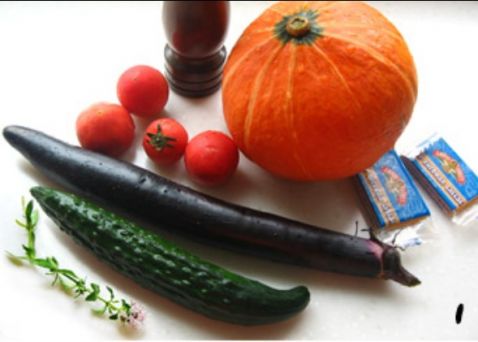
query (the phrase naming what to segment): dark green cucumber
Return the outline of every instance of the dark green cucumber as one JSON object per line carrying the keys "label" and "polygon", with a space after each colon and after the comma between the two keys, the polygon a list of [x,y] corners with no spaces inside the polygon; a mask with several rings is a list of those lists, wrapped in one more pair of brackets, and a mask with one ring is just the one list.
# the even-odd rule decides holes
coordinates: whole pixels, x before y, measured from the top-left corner
{"label": "dark green cucumber", "polygon": [[309,292],[306,287],[300,286],[287,290],[279,290],[231,272],[197,257],[154,234],[136,225],[76,196],[45,187],[33,187],[31,193],[48,216],[65,232],[73,237],[76,242],[91,250],[99,258],[138,283],[184,306],[214,319],[245,325],[259,325],[284,320],[303,310],[309,302]]}

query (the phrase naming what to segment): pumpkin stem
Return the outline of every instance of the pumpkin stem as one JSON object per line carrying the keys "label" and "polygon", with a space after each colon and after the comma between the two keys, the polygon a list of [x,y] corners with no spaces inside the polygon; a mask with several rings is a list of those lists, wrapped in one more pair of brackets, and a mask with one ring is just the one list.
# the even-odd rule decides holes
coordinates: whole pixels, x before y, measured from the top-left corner
{"label": "pumpkin stem", "polygon": [[299,15],[295,15],[289,19],[286,25],[286,31],[292,36],[296,38],[298,38],[302,37],[308,33],[309,33],[310,29],[311,29],[311,25],[309,21],[305,16]]}

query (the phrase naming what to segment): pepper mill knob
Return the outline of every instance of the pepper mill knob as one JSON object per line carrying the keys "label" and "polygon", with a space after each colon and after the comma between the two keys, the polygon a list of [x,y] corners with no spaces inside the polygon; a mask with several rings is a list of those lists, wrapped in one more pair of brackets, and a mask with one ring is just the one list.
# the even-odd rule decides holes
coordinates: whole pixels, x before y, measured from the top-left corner
{"label": "pepper mill knob", "polygon": [[226,50],[223,45],[229,21],[230,6],[228,1],[164,1],[163,6],[163,22],[167,40],[164,52],[165,58],[165,73],[172,90],[182,95],[190,97],[198,97],[208,95],[214,92],[220,87],[222,76],[222,70],[226,57]]}

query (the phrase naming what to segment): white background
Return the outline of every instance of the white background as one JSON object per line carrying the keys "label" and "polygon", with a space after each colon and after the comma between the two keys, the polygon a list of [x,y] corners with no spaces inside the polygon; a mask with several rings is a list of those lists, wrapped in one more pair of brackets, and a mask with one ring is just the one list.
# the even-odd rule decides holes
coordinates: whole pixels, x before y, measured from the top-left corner
{"label": "white background", "polygon": [[[93,317],[89,304],[71,299],[56,288],[50,288],[48,277],[30,268],[13,266],[3,255],[5,250],[19,253],[26,236],[12,221],[21,214],[20,199],[35,184],[50,184],[1,138],[2,173],[0,179],[0,339],[54,339],[77,338],[121,339],[126,338],[163,339],[363,339],[478,338],[478,224],[466,229],[453,226],[426,196],[433,215],[438,241],[406,253],[403,264],[423,281],[422,285],[411,290],[394,283],[335,275],[253,259],[175,239],[198,254],[240,273],[281,288],[303,283],[311,289],[311,304],[301,315],[284,323],[252,328],[239,327],[206,319],[155,295],[116,273],[74,244],[42,214],[38,234],[39,255],[55,255],[63,266],[71,268],[92,281],[112,285],[121,294],[142,303],[149,314],[143,333],[130,334],[118,329],[114,322]],[[162,28],[160,3],[0,3],[0,128],[10,124],[21,124],[46,132],[71,143],[75,143],[74,122],[79,112],[95,101],[116,101],[115,86],[121,72],[135,64],[148,64],[163,70],[163,49],[165,42]],[[419,77],[419,95],[412,120],[396,147],[401,153],[433,131],[443,133],[469,164],[478,171],[477,139],[476,134],[478,59],[478,3],[379,3],[372,3],[394,22],[406,39],[415,58]],[[228,185],[215,190],[200,189],[230,201],[352,234],[355,220],[365,223],[349,180],[311,184],[301,184],[279,180],[262,171],[242,157],[238,172]],[[184,123],[191,136],[206,129],[225,130],[219,92],[208,98],[193,100],[171,95],[163,115],[173,117]],[[230,50],[244,28],[268,6],[269,2],[232,3],[230,27],[225,46]],[[169,170],[158,170],[148,161],[137,143],[136,148],[124,158],[154,170],[191,187],[181,163]],[[461,325],[455,325],[455,311],[459,303],[466,304]],[[138,140],[147,123],[136,120]]]}

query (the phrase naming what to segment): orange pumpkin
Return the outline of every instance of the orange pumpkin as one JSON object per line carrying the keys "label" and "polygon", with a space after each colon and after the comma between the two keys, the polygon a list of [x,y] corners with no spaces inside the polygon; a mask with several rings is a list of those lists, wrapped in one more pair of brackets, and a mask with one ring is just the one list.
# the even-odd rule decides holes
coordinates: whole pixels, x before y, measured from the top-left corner
{"label": "orange pumpkin", "polygon": [[263,168],[277,175],[294,180],[321,180],[343,178],[357,173],[370,166],[392,147],[409,121],[417,95],[417,78],[413,59],[401,34],[383,15],[369,5],[358,2],[280,2],[272,6],[248,26],[232,50],[224,68],[223,83],[223,105],[225,118],[232,137],[245,155]]}

